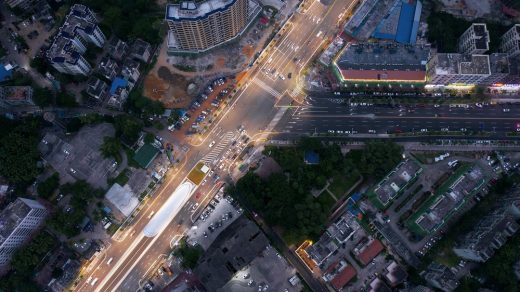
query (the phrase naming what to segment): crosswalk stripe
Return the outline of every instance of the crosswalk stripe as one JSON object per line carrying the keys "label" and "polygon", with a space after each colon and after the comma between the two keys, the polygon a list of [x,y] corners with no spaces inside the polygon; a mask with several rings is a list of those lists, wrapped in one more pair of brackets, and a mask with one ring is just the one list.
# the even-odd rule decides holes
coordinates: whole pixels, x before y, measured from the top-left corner
{"label": "crosswalk stripe", "polygon": [[235,137],[235,133],[233,132],[227,132],[224,136],[220,142],[213,146],[213,149],[201,160],[203,160],[205,164],[212,164],[215,160],[222,152],[228,145],[233,138]]}
{"label": "crosswalk stripe", "polygon": [[277,98],[279,98],[282,94],[269,86],[262,81],[257,78],[254,78],[253,81],[256,84],[269,93]]}

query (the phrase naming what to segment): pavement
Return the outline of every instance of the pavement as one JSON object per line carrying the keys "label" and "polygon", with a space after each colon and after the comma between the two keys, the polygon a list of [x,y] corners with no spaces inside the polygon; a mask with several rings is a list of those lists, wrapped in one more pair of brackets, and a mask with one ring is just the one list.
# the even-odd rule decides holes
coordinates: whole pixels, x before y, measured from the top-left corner
{"label": "pavement", "polygon": [[[300,47],[296,50],[301,62],[307,62],[319,48],[324,38],[335,34],[338,16],[350,2],[335,1],[328,7],[315,0],[303,15],[296,13],[290,21],[290,28],[282,30],[282,35],[275,40],[259,60],[257,64],[250,69],[245,79],[247,85],[239,88],[235,100],[200,145],[191,147],[186,155],[185,165],[176,174],[168,173],[160,190],[148,201],[132,227],[128,237],[119,242],[114,242],[111,247],[106,249],[102,256],[106,260],[100,261],[98,265],[91,267],[89,272],[83,274],[83,280],[91,276],[98,279],[95,287],[82,280],[77,287],[78,291],[134,291],[140,288],[139,284],[149,267],[162,255],[171,252],[170,243],[181,238],[192,225],[190,210],[187,205],[182,208],[175,218],[167,227],[164,232],[152,238],[144,237],[141,232],[150,219],[152,212],[156,212],[184,179],[193,166],[211,152],[210,143],[215,140],[214,147],[220,148],[223,139],[222,133],[234,132],[241,124],[252,137],[267,127],[275,116],[278,110],[275,106],[281,96],[274,92],[284,93],[295,87],[298,67],[292,58],[295,54],[292,48]],[[201,203],[217,182],[212,182],[197,188],[187,204],[197,202]],[[273,58],[272,67],[282,74],[293,73],[292,79],[273,78],[261,73],[269,58]],[[292,256],[289,260],[301,273],[302,265],[296,257]],[[308,26],[309,18],[321,19],[316,25]],[[105,264],[108,258],[113,258],[111,265]],[[319,284],[310,286],[317,287],[317,291],[323,291]],[[321,29],[321,37],[315,37]],[[225,153],[216,155],[215,160]],[[198,199],[196,193],[201,193]]]}
{"label": "pavement", "polygon": [[278,133],[301,134],[333,134],[337,136],[348,136],[352,134],[362,134],[374,138],[388,133],[405,132],[426,135],[430,132],[461,132],[480,131],[489,132],[491,136],[504,138],[507,133],[516,132],[520,127],[520,105],[516,104],[484,105],[480,107],[473,105],[466,108],[455,105],[433,105],[397,106],[393,107],[387,106],[368,105],[357,103],[350,103],[349,99],[327,94],[318,96],[309,96],[301,106],[294,107],[288,110],[275,129]]}

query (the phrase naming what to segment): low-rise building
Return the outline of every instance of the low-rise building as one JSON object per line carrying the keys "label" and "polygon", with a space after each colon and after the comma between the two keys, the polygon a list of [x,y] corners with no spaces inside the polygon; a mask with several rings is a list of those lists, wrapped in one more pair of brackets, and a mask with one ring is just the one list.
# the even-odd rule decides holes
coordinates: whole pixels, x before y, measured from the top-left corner
{"label": "low-rise building", "polygon": [[136,59],[145,63],[148,63],[150,60],[152,49],[151,45],[147,42],[140,39],[136,39],[132,45],[131,50],[131,56]]}
{"label": "low-rise building", "polygon": [[128,80],[120,77],[116,77],[113,81],[110,88],[109,93],[109,98],[107,103],[108,105],[118,109],[122,108],[122,107],[128,96],[132,88],[131,83],[128,82]]}
{"label": "low-rise building", "polygon": [[43,223],[48,214],[48,211],[45,206],[34,200],[22,198],[18,198],[4,209],[0,214],[0,273],[5,273],[9,267],[9,263],[14,253],[31,238],[34,233]]}
{"label": "low-rise building", "polygon": [[426,270],[421,272],[421,276],[427,281],[427,283],[434,287],[443,291],[448,292],[455,290],[458,287],[459,283],[454,273],[446,266],[433,262],[428,267]]}
{"label": "low-rise building", "polygon": [[426,80],[426,66],[430,53],[430,45],[403,45],[398,43],[390,42],[370,43],[366,42],[364,43],[351,43],[347,45],[334,62],[335,72],[340,82],[371,82],[424,83]]}
{"label": "low-rise building", "polygon": [[128,52],[129,48],[126,42],[123,41],[116,37],[113,37],[109,44],[109,49],[108,49],[110,57],[118,61],[122,61]]}
{"label": "low-rise building", "polygon": [[309,246],[305,250],[309,256],[317,265],[321,265],[325,260],[339,248],[341,244],[345,242],[359,229],[359,225],[355,221],[351,220],[345,215],[329,226],[325,232],[320,238],[317,242]]}
{"label": "low-rise building", "polygon": [[323,279],[331,285],[336,291],[340,291],[352,280],[356,277],[357,273],[356,269],[344,259],[341,260],[331,265],[324,274]]}
{"label": "low-rise building", "polygon": [[394,261],[393,261],[385,268],[386,272],[384,276],[387,282],[393,287],[397,286],[405,281],[408,275],[404,268],[398,264]]}
{"label": "low-rise building", "polygon": [[87,83],[86,93],[90,96],[98,100],[103,100],[107,92],[108,86],[105,82],[96,77],[92,76],[93,77],[90,77]]}
{"label": "low-rise building", "polygon": [[367,240],[361,241],[352,251],[355,256],[360,263],[366,266],[378,255],[384,250],[383,244],[378,239],[372,238]]}
{"label": "low-rise building", "polygon": [[402,162],[383,179],[376,187],[373,192],[376,196],[378,201],[385,207],[389,204],[391,200],[395,199],[410,183],[413,183],[418,176],[422,171],[422,168],[413,160],[408,159],[408,160]]}
{"label": "low-rise building", "polygon": [[139,204],[139,200],[132,190],[128,184],[122,186],[115,182],[110,189],[109,189],[105,195],[105,198],[123,215],[121,219],[123,219],[131,215],[131,214]]}
{"label": "low-rise building", "polygon": [[4,86],[0,88],[0,107],[6,108],[10,108],[20,106],[31,106],[35,104],[32,98],[33,91],[32,87],[28,86]]}
{"label": "low-rise building", "polygon": [[121,75],[132,84],[132,87],[138,80],[140,76],[140,63],[130,58],[126,58],[122,65],[121,74]]}
{"label": "low-rise building", "polygon": [[116,62],[112,59],[106,56],[102,58],[98,64],[96,71],[108,80],[112,81],[115,77],[118,72],[119,68],[119,67]]}

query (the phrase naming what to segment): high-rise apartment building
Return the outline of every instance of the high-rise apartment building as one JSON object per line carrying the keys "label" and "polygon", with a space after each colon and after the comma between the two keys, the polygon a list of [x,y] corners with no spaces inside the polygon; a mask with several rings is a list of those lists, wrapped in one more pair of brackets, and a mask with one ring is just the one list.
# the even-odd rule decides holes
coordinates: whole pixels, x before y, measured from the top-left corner
{"label": "high-rise apartment building", "polygon": [[515,57],[520,55],[520,24],[515,24],[512,28],[507,31],[501,38],[501,42],[500,47],[501,52],[508,54],[509,57]]}
{"label": "high-rise apartment building", "polygon": [[458,41],[458,49],[459,53],[466,54],[482,54],[489,50],[489,43],[490,39],[486,24],[480,23],[473,23],[460,37]]}
{"label": "high-rise apartment building", "polygon": [[90,72],[92,68],[82,56],[87,49],[89,43],[93,44],[98,47],[102,47],[107,39],[97,24],[98,21],[94,13],[88,7],[79,4],[75,4],[66,18],[65,22],[59,30],[59,32],[47,54],[48,59],[53,67],[60,72],[68,74],[79,75],[77,74],[86,75]]}
{"label": "high-rise apartment building", "polygon": [[249,20],[249,0],[207,0],[202,2],[196,1],[186,1],[179,4],[171,4],[167,5],[165,17],[170,29],[168,36],[168,46],[176,48],[181,50],[197,52],[204,51],[230,40],[240,35],[247,25]]}
{"label": "high-rise apartment building", "polygon": [[47,209],[43,205],[36,201],[22,198],[18,198],[17,200],[7,206],[0,214],[0,272],[5,272],[13,255],[18,248],[27,242],[27,241],[42,224],[48,213]]}

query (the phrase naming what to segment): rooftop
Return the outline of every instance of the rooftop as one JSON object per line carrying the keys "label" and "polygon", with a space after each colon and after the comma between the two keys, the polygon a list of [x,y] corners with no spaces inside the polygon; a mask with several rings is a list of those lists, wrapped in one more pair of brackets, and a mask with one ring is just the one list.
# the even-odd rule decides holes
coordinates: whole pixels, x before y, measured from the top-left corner
{"label": "rooftop", "polygon": [[47,50],[47,55],[49,59],[56,63],[61,63],[76,64],[79,59],[82,58],[80,52],[78,52],[71,40],[65,37],[61,37],[59,34],[55,39],[52,45],[48,51]]}
{"label": "rooftop", "polygon": [[144,168],[147,168],[159,152],[159,149],[149,144],[145,144],[135,152],[134,159],[138,164]]}
{"label": "rooftop", "polygon": [[352,280],[357,274],[356,270],[355,269],[352,265],[347,265],[331,280],[331,284],[336,290],[340,290]]}
{"label": "rooftop", "polygon": [[28,205],[24,203],[23,199],[18,199],[11,203],[5,208],[0,212],[0,245],[7,239],[18,225],[29,213],[31,209]]}
{"label": "rooftop", "polygon": [[440,53],[436,55],[437,61],[437,65],[435,69],[436,74],[440,75],[459,74],[486,75],[490,74],[490,64],[488,55],[470,55],[458,54]]}
{"label": "rooftop", "polygon": [[166,7],[166,20],[176,21],[187,20],[195,20],[205,18],[214,13],[225,11],[229,7],[234,4],[237,0],[208,0],[200,2],[192,1],[183,1],[178,4],[168,4]]}
{"label": "rooftop", "polygon": [[9,101],[19,101],[30,100],[32,95],[33,90],[31,86],[3,86],[5,87],[0,87],[0,99],[3,99]]}
{"label": "rooftop", "polygon": [[399,284],[405,281],[408,275],[407,274],[405,270],[398,264],[394,261],[392,261],[386,268],[387,272],[385,275],[386,278],[392,286],[398,285]]}
{"label": "rooftop", "polygon": [[364,246],[358,251],[355,253],[357,253],[357,257],[362,264],[365,265],[369,264],[371,260],[375,258],[380,253],[384,250],[384,247],[381,242],[377,239],[372,239],[369,243]]}
{"label": "rooftop", "polygon": [[382,42],[380,43],[352,43],[346,46],[336,62],[338,68],[344,76],[344,79],[362,79],[391,80],[425,80],[426,65],[430,52],[430,46],[426,45],[406,45],[390,42]]}
{"label": "rooftop", "polygon": [[110,189],[109,189],[105,195],[105,198],[113,205],[126,217],[128,217],[138,205],[139,201],[128,185],[122,186],[115,182]]}
{"label": "rooftop", "polygon": [[240,216],[224,230],[218,236],[199,261],[199,263],[194,272],[205,286],[208,291],[215,291],[224,285],[238,271],[245,267],[254,259],[259,256],[269,243],[267,238],[258,227],[257,225],[244,216]]}
{"label": "rooftop", "polygon": [[420,166],[413,160],[407,160],[401,163],[380,182],[374,192],[381,203],[386,206],[389,202],[392,199],[407,185],[409,181],[416,177],[417,174],[422,170]]}
{"label": "rooftop", "polygon": [[147,42],[140,39],[136,39],[132,45],[132,53],[138,55],[142,55],[147,51],[151,50],[151,45]]}

